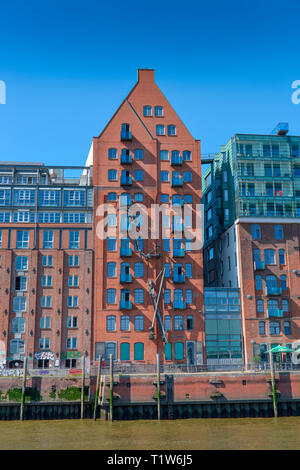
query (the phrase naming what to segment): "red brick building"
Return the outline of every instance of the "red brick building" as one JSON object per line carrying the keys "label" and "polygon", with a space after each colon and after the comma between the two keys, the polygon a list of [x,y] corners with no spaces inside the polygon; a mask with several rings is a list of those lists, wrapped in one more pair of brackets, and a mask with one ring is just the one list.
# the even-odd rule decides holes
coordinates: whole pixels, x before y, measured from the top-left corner
{"label": "red brick building", "polygon": [[[138,81],[99,136],[93,139],[94,231],[95,266],[94,275],[94,308],[93,337],[95,359],[102,353],[108,359],[111,352],[117,360],[155,363],[157,352],[162,360],[183,363],[201,364],[203,360],[203,277],[202,252],[190,250],[190,241],[175,242],[172,230],[169,239],[163,241],[161,231],[158,239],[151,238],[151,204],[170,204],[176,200],[180,207],[188,203],[192,205],[193,217],[187,223],[195,224],[195,208],[201,199],[201,169],[200,142],[192,137],[154,81],[154,70],[138,70]],[[127,235],[120,223],[119,217],[128,224],[136,223],[136,219],[127,218],[126,212],[135,203],[144,204],[139,220],[144,229],[148,222],[148,238],[137,243]],[[166,331],[167,345],[164,343],[156,317],[153,333],[149,329],[153,323],[154,309],[149,292],[148,281],[154,280],[157,295],[164,266],[166,274],[159,303],[159,312]],[[101,239],[103,231],[99,223],[110,210],[115,213],[109,217],[110,229],[115,229],[115,234],[109,239]],[[97,209],[107,202],[113,208],[103,213]],[[158,254],[150,259],[140,254],[138,247],[145,254]],[[164,224],[172,226],[172,215],[168,222],[164,217]]]}

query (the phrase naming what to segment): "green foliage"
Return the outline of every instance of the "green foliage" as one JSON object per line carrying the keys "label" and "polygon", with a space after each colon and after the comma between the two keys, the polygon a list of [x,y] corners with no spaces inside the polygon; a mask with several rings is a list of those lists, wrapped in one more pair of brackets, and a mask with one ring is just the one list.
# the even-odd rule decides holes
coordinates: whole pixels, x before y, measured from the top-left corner
{"label": "green foliage", "polygon": [[49,397],[52,399],[55,399],[56,397],[56,392],[52,391],[49,393]]}
{"label": "green foliage", "polygon": [[16,388],[12,388],[14,389],[9,389],[6,394],[6,398],[7,397],[9,401],[15,401],[19,402],[21,401],[22,393],[22,389]]}
{"label": "green foliage", "polygon": [[[25,402],[36,401],[42,401],[42,397],[40,393],[36,388],[32,388],[28,387],[25,391]],[[10,401],[15,401],[20,402],[22,397],[22,389],[18,388],[14,388],[8,390],[5,396]]]}
{"label": "green foliage", "polygon": [[[79,387],[68,387],[68,388],[61,390],[58,393],[58,398],[60,399],[73,401],[80,400],[81,398],[81,388]],[[87,395],[85,395],[84,398],[85,402],[87,399]]]}

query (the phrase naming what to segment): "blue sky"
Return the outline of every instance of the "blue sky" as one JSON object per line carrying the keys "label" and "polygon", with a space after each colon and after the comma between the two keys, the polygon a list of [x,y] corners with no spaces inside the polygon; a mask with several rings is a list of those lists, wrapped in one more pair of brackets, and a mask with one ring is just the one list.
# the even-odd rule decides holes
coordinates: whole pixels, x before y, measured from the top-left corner
{"label": "blue sky", "polygon": [[70,0],[17,0],[0,6],[0,80],[5,81],[7,89],[6,105],[0,105],[0,160],[23,161],[43,161],[47,164],[84,164],[93,136],[98,135],[121,102],[136,82],[138,68],[154,68],[157,83],[195,138],[202,139],[202,153],[214,152],[236,132],[269,133],[278,121],[289,122],[291,134],[300,135],[300,105],[291,104],[292,82],[300,79],[299,41],[300,5],[298,0],[252,0],[179,1],[175,0],[122,1]]}

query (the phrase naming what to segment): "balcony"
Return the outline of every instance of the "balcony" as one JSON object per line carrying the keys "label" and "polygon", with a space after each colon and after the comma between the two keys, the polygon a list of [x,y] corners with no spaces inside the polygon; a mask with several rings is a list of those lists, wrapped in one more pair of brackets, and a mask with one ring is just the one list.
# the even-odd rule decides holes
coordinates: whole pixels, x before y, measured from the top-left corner
{"label": "balcony", "polygon": [[282,291],[283,290],[279,287],[267,287],[266,286],[265,295],[270,296],[277,296],[281,295]]}
{"label": "balcony", "polygon": [[263,270],[265,269],[265,265],[263,261],[254,261],[254,270]]}
{"label": "balcony", "polygon": [[177,177],[172,177],[172,181],[171,186],[174,187],[178,187],[183,186],[183,177],[181,176]]}
{"label": "balcony", "polygon": [[121,130],[121,132],[120,137],[121,141],[131,141],[132,139],[132,135],[131,131],[125,130]]}
{"label": "balcony", "polygon": [[132,162],[132,157],[129,153],[129,155],[125,154],[121,154],[121,164],[131,164]]}
{"label": "balcony", "polygon": [[283,317],[283,310],[276,309],[272,309],[268,311],[268,317]]}
{"label": "balcony", "polygon": [[121,300],[119,306],[121,310],[128,310],[132,308],[132,302],[128,300]]}
{"label": "balcony", "polygon": [[182,247],[181,249],[173,249],[173,257],[184,257],[185,255],[185,251]]}
{"label": "balcony", "polygon": [[132,281],[132,275],[128,273],[121,273],[120,276],[120,282],[123,283],[131,283]]}
{"label": "balcony", "polygon": [[174,274],[173,277],[173,282],[176,283],[184,283],[185,281],[185,275],[183,274]]}
{"label": "balcony", "polygon": [[123,257],[131,256],[132,254],[132,249],[130,248],[122,248],[121,246],[120,251],[120,256]]}
{"label": "balcony", "polygon": [[174,300],[173,307],[175,309],[184,309],[186,308],[186,304],[185,301],[181,300]]}
{"label": "balcony", "polygon": [[121,176],[121,185],[124,186],[128,186],[132,185],[132,177],[130,176]]}
{"label": "balcony", "polygon": [[183,161],[182,157],[180,156],[171,156],[171,165],[174,166],[178,166],[182,165]]}

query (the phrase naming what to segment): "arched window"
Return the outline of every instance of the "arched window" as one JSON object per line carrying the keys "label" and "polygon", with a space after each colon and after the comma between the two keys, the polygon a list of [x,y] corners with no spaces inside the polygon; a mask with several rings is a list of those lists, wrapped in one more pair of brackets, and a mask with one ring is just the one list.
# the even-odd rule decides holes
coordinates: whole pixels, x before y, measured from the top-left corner
{"label": "arched window", "polygon": [[106,330],[109,331],[115,331],[116,329],[116,317],[114,316],[107,316],[106,319]]}

